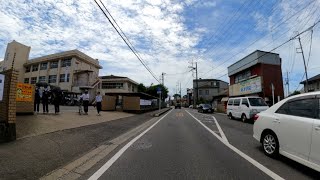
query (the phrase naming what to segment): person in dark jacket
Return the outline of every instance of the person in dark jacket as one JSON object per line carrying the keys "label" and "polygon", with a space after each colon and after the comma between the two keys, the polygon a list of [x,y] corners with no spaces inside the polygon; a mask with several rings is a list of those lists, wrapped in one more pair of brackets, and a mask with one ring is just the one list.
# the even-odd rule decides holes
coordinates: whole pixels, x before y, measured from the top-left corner
{"label": "person in dark jacket", "polygon": [[45,86],[45,87],[42,94],[42,99],[43,109],[43,113],[49,113],[48,104],[49,96],[50,94],[48,86]]}
{"label": "person in dark jacket", "polygon": [[62,97],[62,95],[60,91],[58,91],[54,93],[53,96],[54,96],[53,99],[54,97],[53,101],[55,109],[55,114],[58,114],[60,111],[59,105],[60,105]]}
{"label": "person in dark jacket", "polygon": [[40,99],[40,95],[39,88],[37,85],[35,89],[34,102],[34,112],[40,113],[39,112]]}

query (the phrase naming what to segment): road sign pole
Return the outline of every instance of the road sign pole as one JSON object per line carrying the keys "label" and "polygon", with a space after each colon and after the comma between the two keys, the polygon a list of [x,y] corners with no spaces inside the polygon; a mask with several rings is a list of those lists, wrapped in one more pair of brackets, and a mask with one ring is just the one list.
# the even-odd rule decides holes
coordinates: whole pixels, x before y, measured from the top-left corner
{"label": "road sign pole", "polygon": [[159,94],[159,112],[160,114],[161,104],[161,91]]}

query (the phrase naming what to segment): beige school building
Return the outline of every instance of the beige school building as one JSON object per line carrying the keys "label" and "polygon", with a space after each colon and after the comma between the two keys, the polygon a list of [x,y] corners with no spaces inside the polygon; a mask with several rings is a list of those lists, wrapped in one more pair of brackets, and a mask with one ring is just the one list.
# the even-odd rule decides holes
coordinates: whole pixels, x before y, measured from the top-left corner
{"label": "beige school building", "polygon": [[18,82],[33,84],[40,82],[45,82],[51,85],[60,87],[63,90],[77,93],[81,93],[83,89],[89,89],[89,93],[94,97],[94,95],[97,90],[100,83],[99,74],[99,70],[103,67],[99,65],[99,61],[85,54],[78,50],[72,50],[44,56],[32,59],[29,59],[29,55],[31,48],[13,40],[11,43],[8,43],[4,60],[0,62],[0,72],[12,68],[19,71]]}

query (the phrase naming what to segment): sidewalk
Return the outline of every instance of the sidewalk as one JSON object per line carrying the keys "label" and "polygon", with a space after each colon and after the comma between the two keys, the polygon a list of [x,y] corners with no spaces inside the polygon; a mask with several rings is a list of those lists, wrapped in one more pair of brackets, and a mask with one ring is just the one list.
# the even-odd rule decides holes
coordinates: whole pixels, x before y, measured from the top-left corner
{"label": "sidewalk", "polygon": [[[101,118],[96,116],[93,112],[89,115],[96,124],[88,125],[39,135],[20,139],[8,143],[0,144],[0,179],[37,179],[58,168],[63,166],[81,157],[91,150],[128,131],[153,118],[152,115],[156,112],[152,112],[136,115],[130,115],[127,117],[116,120],[104,122],[97,124],[98,121],[102,121],[104,116],[108,116],[112,112],[105,112]],[[35,121],[45,121],[45,117],[51,118],[51,121],[64,123],[63,120],[52,120],[52,117],[57,117],[60,115],[38,115]],[[81,118],[83,117],[75,114],[70,120],[65,120],[68,122],[83,122]],[[39,124],[43,126],[43,122]],[[48,129],[54,130],[51,128],[45,128]],[[25,118],[24,121],[28,121]],[[65,113],[68,114],[67,110]]]}
{"label": "sidewalk", "polygon": [[[62,130],[100,123],[114,120],[133,116],[134,114],[127,113],[123,112],[111,111],[105,112],[101,112],[101,116],[97,116],[96,108],[89,107],[88,115],[78,115],[78,106],[61,106],[60,109],[61,113],[56,115],[54,113],[54,108],[51,104],[49,107],[49,114],[42,114],[42,110],[38,115],[18,115],[17,118],[16,129],[17,127],[17,138],[19,139],[48,133]],[[40,104],[40,109],[42,108]]]}

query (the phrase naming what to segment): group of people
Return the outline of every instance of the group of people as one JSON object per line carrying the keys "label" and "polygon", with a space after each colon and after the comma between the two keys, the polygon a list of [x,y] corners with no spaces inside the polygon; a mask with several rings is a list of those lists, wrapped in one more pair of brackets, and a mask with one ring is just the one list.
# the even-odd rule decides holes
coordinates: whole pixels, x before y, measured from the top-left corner
{"label": "group of people", "polygon": [[[89,101],[90,97],[88,93],[88,90],[85,90],[83,94],[81,95],[79,99],[80,99],[80,103],[81,101],[84,109],[84,112],[87,116],[88,112]],[[97,94],[95,98],[95,101],[93,103],[94,106],[96,106],[97,112],[100,117],[101,113],[100,115],[101,110],[102,104],[101,105],[102,101],[102,95],[101,97],[100,92],[97,92]]]}
{"label": "group of people", "polygon": [[[60,91],[51,91],[49,87],[47,86],[41,88],[37,85],[35,89],[34,104],[34,112],[35,112],[39,113],[40,109],[40,103],[42,103],[43,107],[43,114],[48,113],[49,113],[49,106],[48,108],[50,96],[51,97],[55,110],[55,114],[58,114],[60,111],[60,104],[62,100],[62,92]],[[88,114],[88,109],[90,97],[88,91],[89,90],[85,90],[83,94],[79,97],[79,102],[82,102],[83,109],[85,114]],[[93,104],[95,107],[96,105],[97,112],[100,117],[102,97],[98,91]]]}
{"label": "group of people", "polygon": [[49,103],[49,99],[50,97],[53,98],[53,102],[55,109],[55,114],[57,114],[61,111],[60,110],[59,106],[62,98],[62,94],[60,91],[56,91],[52,92],[48,86],[45,86],[43,89],[38,86],[37,85],[35,89],[34,104],[34,112],[35,112],[39,113],[40,109],[40,102],[42,102],[43,108],[43,114],[48,113],[49,113],[49,106],[48,108]]}

